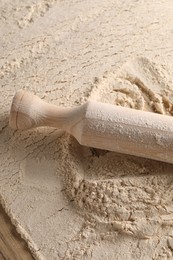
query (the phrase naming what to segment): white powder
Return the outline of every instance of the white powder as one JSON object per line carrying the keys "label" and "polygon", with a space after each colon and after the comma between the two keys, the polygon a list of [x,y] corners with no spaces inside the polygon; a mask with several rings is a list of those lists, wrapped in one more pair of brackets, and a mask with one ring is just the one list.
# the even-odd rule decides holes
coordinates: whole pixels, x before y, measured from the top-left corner
{"label": "white powder", "polygon": [[53,128],[41,128],[24,132],[12,131],[8,126],[8,118],[11,101],[15,91],[22,88],[35,92],[43,99],[56,105],[73,106],[86,102],[89,98],[113,104],[170,115],[173,115],[172,32],[173,28],[172,17],[172,1],[137,1],[132,0],[126,1],[54,1],[44,0],[27,3],[18,0],[14,1],[1,1],[1,27],[0,62],[1,66],[0,125],[0,160],[1,164],[0,179],[0,192],[3,205],[19,232],[26,241],[37,259],[100,259],[173,259],[173,208],[172,204],[173,190],[173,165],[86,147],[80,146],[75,139]]}

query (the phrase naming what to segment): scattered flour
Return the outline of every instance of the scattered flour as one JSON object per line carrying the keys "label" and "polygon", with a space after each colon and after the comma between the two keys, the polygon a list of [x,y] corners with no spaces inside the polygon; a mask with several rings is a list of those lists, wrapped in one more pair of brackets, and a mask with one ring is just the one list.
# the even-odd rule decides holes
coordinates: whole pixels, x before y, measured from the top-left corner
{"label": "scattered flour", "polygon": [[73,106],[83,103],[90,98],[104,102],[169,115],[173,115],[173,73],[172,20],[173,8],[170,0],[156,2],[147,0],[110,1],[77,1],[33,0],[28,3],[17,0],[12,2],[3,0],[0,4],[0,26],[1,30],[0,59],[1,72],[0,119],[0,186],[1,202],[21,235],[27,242],[35,258],[48,260],[59,259],[100,259],[132,259],[136,260],[165,259],[173,259],[173,208],[172,204],[173,192],[173,165],[81,146],[75,139],[58,129],[48,128],[41,128],[23,132],[11,130],[8,126],[8,118],[11,101],[15,91],[21,88],[35,92],[43,99],[56,105]]}
{"label": "scattered flour", "polygon": [[[135,157],[113,153],[92,148],[81,147],[71,136],[64,149],[64,171],[66,172],[65,185],[70,198],[74,200],[78,206],[84,213],[88,212],[97,230],[98,226],[104,226],[108,233],[111,229],[111,238],[118,239],[117,233],[126,236],[131,236],[137,239],[149,239],[153,244],[153,248],[161,239],[169,236],[172,224],[173,210],[172,204],[173,188],[172,184],[173,178],[172,173],[173,169],[172,165]],[[171,102],[166,94],[167,90],[172,88],[165,81],[166,77],[161,74],[158,69],[153,68],[155,64],[144,58],[138,58],[124,65],[119,73],[107,75],[100,81],[95,83],[91,93],[91,97],[103,102],[107,102],[119,105],[166,114],[171,114]],[[141,260],[147,256],[151,258],[153,253],[149,254],[146,248],[146,252],[141,252]],[[162,101],[165,97],[168,101],[166,104]],[[137,96],[140,96],[140,103],[137,102]],[[67,137],[65,137],[64,143],[66,143]],[[167,255],[171,257],[171,253]],[[141,77],[138,68],[141,72]],[[144,72],[149,70],[149,73]]]}

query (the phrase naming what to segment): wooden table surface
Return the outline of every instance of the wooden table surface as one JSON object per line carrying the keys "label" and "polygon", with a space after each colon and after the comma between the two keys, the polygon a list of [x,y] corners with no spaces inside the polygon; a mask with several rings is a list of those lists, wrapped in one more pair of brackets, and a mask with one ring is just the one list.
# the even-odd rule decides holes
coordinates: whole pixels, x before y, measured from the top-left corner
{"label": "wooden table surface", "polygon": [[0,206],[0,260],[34,260],[34,259],[29,251],[29,250],[26,243],[20,236],[16,231],[14,226],[12,224],[9,217],[8,216],[5,212],[1,205]]}

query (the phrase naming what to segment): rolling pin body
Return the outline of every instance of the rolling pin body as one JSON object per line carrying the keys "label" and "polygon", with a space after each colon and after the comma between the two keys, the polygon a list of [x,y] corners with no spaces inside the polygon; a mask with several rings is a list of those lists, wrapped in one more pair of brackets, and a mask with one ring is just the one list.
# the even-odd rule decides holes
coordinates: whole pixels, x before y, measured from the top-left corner
{"label": "rolling pin body", "polygon": [[173,118],[169,116],[127,108],[93,101],[89,101],[83,105],[72,108],[63,108],[52,105],[45,102],[36,96],[26,91],[18,91],[14,98],[11,109],[10,118],[10,126],[15,129],[27,129],[40,126],[49,126],[61,128],[74,136],[80,144],[92,147],[128,154],[144,157],[166,162],[173,163]]}

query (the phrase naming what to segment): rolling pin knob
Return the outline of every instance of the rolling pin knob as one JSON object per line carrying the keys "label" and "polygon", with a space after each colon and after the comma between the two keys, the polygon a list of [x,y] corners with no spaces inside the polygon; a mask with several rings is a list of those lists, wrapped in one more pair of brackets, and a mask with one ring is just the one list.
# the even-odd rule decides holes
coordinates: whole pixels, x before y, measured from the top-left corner
{"label": "rolling pin knob", "polygon": [[23,130],[31,128],[41,124],[39,117],[40,111],[43,111],[44,103],[41,99],[29,92],[23,90],[19,90],[15,95],[13,99],[11,107],[9,123],[11,128]]}

